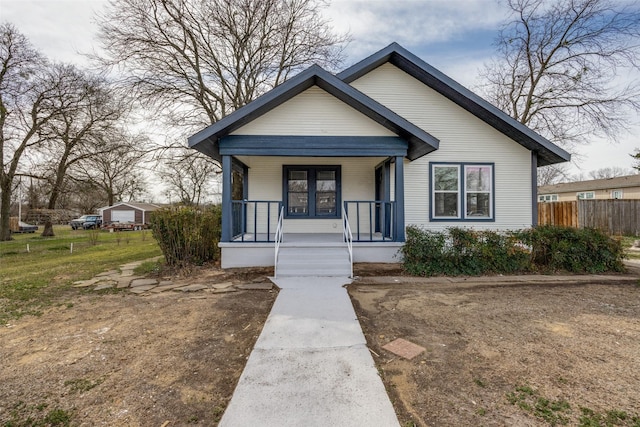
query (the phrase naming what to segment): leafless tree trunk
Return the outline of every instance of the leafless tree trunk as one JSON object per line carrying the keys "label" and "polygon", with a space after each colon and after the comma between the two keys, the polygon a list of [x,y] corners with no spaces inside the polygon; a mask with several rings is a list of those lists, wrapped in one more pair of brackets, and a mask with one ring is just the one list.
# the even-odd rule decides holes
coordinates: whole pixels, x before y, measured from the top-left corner
{"label": "leafless tree trunk", "polygon": [[[103,135],[110,131],[122,119],[126,112],[126,106],[116,100],[106,81],[101,78],[87,74],[70,65],[56,64],[53,69],[59,75],[63,84],[59,86],[56,95],[56,102],[60,107],[60,113],[47,123],[40,131],[40,136],[43,141],[42,147],[51,173],[46,177],[51,185],[47,209],[56,209],[58,199],[64,191],[70,168],[80,161],[101,156],[109,152],[113,147],[103,143]],[[46,223],[42,236],[54,236],[53,228],[51,223]]]}
{"label": "leafless tree trunk", "polygon": [[638,68],[640,53],[640,8],[638,3],[606,0],[506,0],[513,13],[513,20],[506,25],[497,38],[498,55],[494,62],[486,65],[483,74],[486,84],[483,88],[488,99],[522,123],[568,149],[587,142],[594,135],[607,137],[613,140],[628,124],[627,113],[631,110],[640,111],[640,87],[637,82],[615,86],[618,69],[629,67]]}
{"label": "leafless tree trunk", "polygon": [[53,72],[46,59],[42,57],[16,28],[9,24],[0,24],[0,179],[0,241],[11,239],[9,224],[9,210],[15,177],[19,172],[20,163],[27,150],[41,143],[40,133],[44,126],[60,112],[60,106],[56,102],[56,93],[62,82],[59,75]]}
{"label": "leafless tree trunk", "polygon": [[322,1],[312,0],[211,0],[207,1],[187,0],[112,0],[106,13],[99,17],[99,38],[106,54],[100,61],[105,66],[118,68],[124,77],[123,82],[147,110],[152,107],[155,116],[161,116],[171,125],[185,126],[190,131],[211,124],[286,80],[291,74],[314,63],[331,67],[341,61],[342,45],[347,37],[333,34],[328,23],[321,15]]}

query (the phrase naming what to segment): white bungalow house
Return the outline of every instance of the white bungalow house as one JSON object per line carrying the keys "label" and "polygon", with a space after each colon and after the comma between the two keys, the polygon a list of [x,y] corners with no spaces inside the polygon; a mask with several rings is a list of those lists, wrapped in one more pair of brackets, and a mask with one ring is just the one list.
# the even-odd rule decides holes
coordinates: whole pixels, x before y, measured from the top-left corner
{"label": "white bungalow house", "polygon": [[570,155],[406,50],[394,43],[335,76],[318,66],[311,67],[233,113],[189,138],[189,146],[221,162],[223,174],[222,205],[222,267],[275,266],[278,274],[295,274],[299,264],[317,264],[316,273],[332,274],[331,267],[340,264],[343,271],[355,262],[398,262],[397,254],[405,239],[405,226],[412,225],[437,230],[455,226],[502,230],[528,228],[536,223],[536,167],[567,161]]}

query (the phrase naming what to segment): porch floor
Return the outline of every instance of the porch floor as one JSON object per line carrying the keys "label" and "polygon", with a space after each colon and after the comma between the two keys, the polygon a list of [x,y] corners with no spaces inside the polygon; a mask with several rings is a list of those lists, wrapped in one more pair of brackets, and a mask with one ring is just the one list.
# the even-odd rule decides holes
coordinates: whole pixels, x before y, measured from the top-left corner
{"label": "porch floor", "polygon": [[[284,232],[282,244],[307,244],[311,243],[318,244],[340,244],[344,242],[342,233],[288,233]],[[274,243],[275,236],[272,233],[269,237],[266,233],[251,234],[253,233],[246,233],[233,239],[233,242],[269,242]],[[378,232],[370,236],[362,234],[358,240],[356,233],[353,234],[354,242],[367,242],[371,241],[376,242],[391,242],[391,238],[383,238],[382,234]]]}

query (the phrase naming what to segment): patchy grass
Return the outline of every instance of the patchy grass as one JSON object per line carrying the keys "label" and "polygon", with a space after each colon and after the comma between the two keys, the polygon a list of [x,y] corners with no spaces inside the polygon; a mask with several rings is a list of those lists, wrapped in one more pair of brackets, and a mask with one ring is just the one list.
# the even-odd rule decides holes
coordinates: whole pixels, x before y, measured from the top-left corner
{"label": "patchy grass", "polygon": [[514,391],[507,394],[507,398],[508,402],[519,407],[524,411],[528,412],[554,426],[559,424],[566,425],[569,420],[565,415],[572,410],[568,402],[564,400],[551,400],[541,396],[537,390],[525,385],[526,386],[517,386]]}
{"label": "patchy grass", "polygon": [[134,269],[134,275],[156,275],[162,272],[163,268],[165,264],[164,260],[157,260],[155,261],[145,261],[139,266]]}
{"label": "patchy grass", "polygon": [[[529,386],[517,386],[513,392],[507,393],[506,397],[508,402],[546,422],[551,426],[562,425],[568,424],[570,420],[569,416],[572,412],[572,408],[568,402],[564,400],[554,400],[548,399],[540,395],[539,391]],[[600,413],[585,407],[580,407],[581,414],[578,420],[579,427],[610,427],[619,426],[640,427],[640,417],[620,410],[609,410],[604,413]]]}
{"label": "patchy grass", "polygon": [[65,427],[69,426],[72,418],[72,412],[63,409],[57,408],[47,411],[48,404],[44,403],[36,405],[29,405],[21,401],[9,408],[9,419],[1,426],[6,427]]}
{"label": "patchy grass", "polygon": [[88,279],[100,272],[116,268],[122,264],[133,261],[147,259],[161,254],[156,241],[139,232],[128,232],[127,243],[123,244],[118,233],[109,233],[98,231],[71,230],[68,226],[55,226],[56,237],[44,238],[37,234],[14,235],[14,240],[0,243],[0,324],[6,323],[10,319],[29,314],[38,315],[45,308],[53,304],[70,290],[74,281]]}
{"label": "patchy grass", "polygon": [[103,378],[93,381],[85,378],[76,379],[70,380],[65,381],[64,385],[68,387],[70,393],[82,393],[90,390],[94,388],[103,383],[105,379]]}
{"label": "patchy grass", "polygon": [[625,251],[625,255],[630,259],[640,259],[640,251],[632,251],[628,249],[633,245],[636,240],[640,240],[640,236],[622,236],[620,237],[622,244],[623,248]]}
{"label": "patchy grass", "polygon": [[581,408],[582,414],[579,419],[579,427],[601,427],[624,426],[629,426],[636,427],[640,426],[640,416],[636,415],[630,415],[623,411],[613,410],[607,411],[605,414],[596,412],[588,408]]}

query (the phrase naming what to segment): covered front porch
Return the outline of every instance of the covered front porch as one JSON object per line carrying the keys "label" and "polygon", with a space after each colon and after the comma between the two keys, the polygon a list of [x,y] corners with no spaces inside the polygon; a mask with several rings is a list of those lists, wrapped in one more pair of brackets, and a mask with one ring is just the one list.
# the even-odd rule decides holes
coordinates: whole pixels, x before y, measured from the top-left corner
{"label": "covered front porch", "polygon": [[[223,156],[223,185],[221,250],[223,267],[264,266],[278,266],[278,261],[296,251],[313,252],[312,248],[334,248],[333,253],[309,254],[310,258],[330,258],[336,253],[343,253],[348,262],[397,262],[397,251],[404,241],[404,180],[403,156],[377,156],[364,157],[326,156],[309,158],[294,156],[242,156]],[[243,199],[234,199],[231,195],[242,195]]]}
{"label": "covered front porch", "polygon": [[277,265],[279,246],[302,245],[295,235],[305,236],[308,245],[317,245],[328,235],[343,236],[337,244],[348,247],[350,262],[392,262],[398,247],[405,241],[404,162],[415,160],[438,149],[438,140],[423,130],[319,67],[313,66],[259,98],[189,138],[190,146],[219,161],[222,166],[222,267]]}

